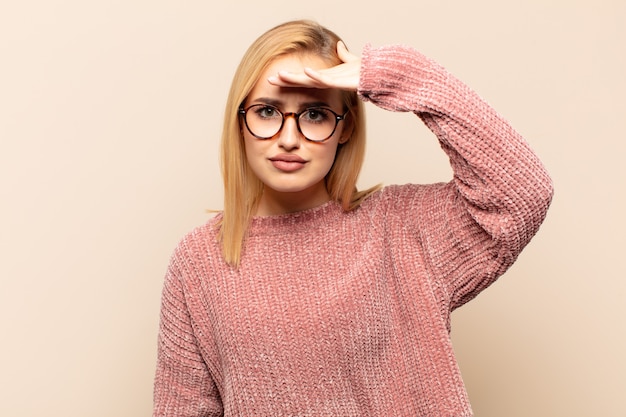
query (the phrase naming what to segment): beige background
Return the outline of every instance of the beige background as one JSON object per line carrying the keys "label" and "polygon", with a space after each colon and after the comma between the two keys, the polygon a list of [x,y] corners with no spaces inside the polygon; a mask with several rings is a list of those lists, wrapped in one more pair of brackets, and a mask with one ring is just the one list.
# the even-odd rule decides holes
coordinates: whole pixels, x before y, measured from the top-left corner
{"label": "beige background", "polygon": [[[214,5],[207,1],[25,1],[0,4],[0,416],[149,416],[162,277],[172,249],[185,232],[206,219],[205,208],[221,208],[221,183],[217,161],[218,139],[226,94],[234,69],[249,42],[272,25],[292,18],[313,17],[337,31],[356,53],[366,44],[402,43],[412,45],[436,59],[482,94],[526,136],[553,174],[557,193],[546,223],[514,267],[501,280],[453,316],[453,339],[477,416],[626,416],[625,253],[625,191],[626,3],[621,0],[441,1],[366,1],[236,1]],[[433,138],[412,115],[387,113],[368,105],[370,148],[361,185],[449,180],[447,160]]]}

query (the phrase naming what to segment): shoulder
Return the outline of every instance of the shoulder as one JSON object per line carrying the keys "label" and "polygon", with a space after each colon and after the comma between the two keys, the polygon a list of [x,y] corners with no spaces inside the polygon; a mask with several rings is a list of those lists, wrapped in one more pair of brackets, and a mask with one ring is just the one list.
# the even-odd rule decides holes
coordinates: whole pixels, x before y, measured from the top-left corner
{"label": "shoulder", "polygon": [[362,206],[367,209],[371,209],[375,207],[385,207],[387,211],[400,211],[418,206],[428,205],[437,200],[444,199],[451,194],[453,188],[450,183],[418,184],[395,184],[385,186],[370,196],[363,202]]}
{"label": "shoulder", "polygon": [[381,227],[389,231],[394,230],[411,230],[417,232],[429,229],[446,223],[451,212],[461,209],[462,205],[458,198],[455,187],[450,183],[435,183],[431,184],[414,184],[392,185],[385,186],[365,200],[360,208],[367,217],[375,228]]}
{"label": "shoulder", "polygon": [[195,227],[186,233],[178,242],[172,255],[172,260],[175,261],[177,260],[186,263],[190,260],[196,260],[201,259],[207,256],[213,256],[214,253],[219,253],[218,225],[221,219],[221,213],[218,213],[207,220],[205,223]]}

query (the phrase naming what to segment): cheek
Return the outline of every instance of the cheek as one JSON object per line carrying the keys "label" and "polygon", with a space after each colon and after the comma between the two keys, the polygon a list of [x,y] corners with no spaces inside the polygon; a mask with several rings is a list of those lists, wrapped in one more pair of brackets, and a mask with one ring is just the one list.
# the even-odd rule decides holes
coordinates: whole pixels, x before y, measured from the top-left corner
{"label": "cheek", "polygon": [[243,145],[246,158],[249,161],[253,160],[255,156],[260,153],[260,145],[263,143],[254,138],[248,137],[250,136],[244,133],[243,138]]}
{"label": "cheek", "polygon": [[258,171],[260,155],[263,154],[259,148],[260,143],[256,140],[252,140],[244,137],[243,144],[245,156],[246,161],[248,166],[254,174],[258,176]]}
{"label": "cheek", "polygon": [[[323,163],[325,170],[330,171],[331,168],[335,161],[338,148],[338,144],[334,143],[318,155],[318,159]],[[329,143],[325,145],[330,145]]]}

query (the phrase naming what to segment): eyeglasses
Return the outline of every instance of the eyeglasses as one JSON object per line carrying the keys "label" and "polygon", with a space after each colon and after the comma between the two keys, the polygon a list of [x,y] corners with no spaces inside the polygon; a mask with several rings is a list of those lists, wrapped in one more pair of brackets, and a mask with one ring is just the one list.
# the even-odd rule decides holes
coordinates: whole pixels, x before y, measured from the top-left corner
{"label": "eyeglasses", "polygon": [[257,104],[251,106],[246,109],[241,108],[238,112],[243,118],[248,131],[254,136],[259,139],[265,140],[273,137],[280,132],[287,117],[294,117],[299,132],[308,140],[314,142],[323,142],[329,139],[334,133],[339,122],[345,119],[347,112],[342,115],[340,115],[329,109],[321,107],[308,108],[298,113],[292,112],[283,113],[277,108],[271,105],[265,104]]}

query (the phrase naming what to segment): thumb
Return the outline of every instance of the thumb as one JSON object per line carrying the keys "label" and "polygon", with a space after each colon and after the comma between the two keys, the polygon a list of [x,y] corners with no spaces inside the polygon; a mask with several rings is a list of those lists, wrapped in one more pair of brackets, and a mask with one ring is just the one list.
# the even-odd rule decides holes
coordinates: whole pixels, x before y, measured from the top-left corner
{"label": "thumb", "polygon": [[359,57],[349,52],[344,42],[340,40],[340,41],[337,42],[337,53],[339,58],[344,62],[351,62],[359,59]]}

